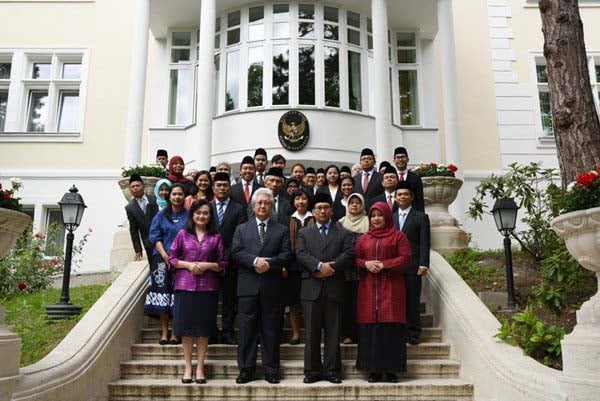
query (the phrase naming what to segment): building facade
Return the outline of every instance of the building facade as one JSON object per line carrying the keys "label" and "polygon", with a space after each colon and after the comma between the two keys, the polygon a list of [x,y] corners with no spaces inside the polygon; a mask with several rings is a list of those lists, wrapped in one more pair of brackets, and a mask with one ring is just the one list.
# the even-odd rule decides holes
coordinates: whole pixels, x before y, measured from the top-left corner
{"label": "building facade", "polygon": [[[496,248],[501,244],[491,221],[471,222],[464,213],[477,182],[513,162],[541,161],[548,167],[557,165],[542,50],[543,42],[537,0],[340,0],[336,1],[148,0],[72,0],[0,1],[0,154],[0,182],[19,176],[25,184],[20,196],[38,232],[61,220],[56,203],[72,184],[77,185],[88,206],[78,237],[88,228],[93,229],[79,272],[107,271],[113,236],[125,219],[124,199],[116,183],[121,167],[153,163],[156,149],[167,148],[170,155],[181,154],[191,167],[204,168],[226,160],[236,169],[243,156],[262,146],[269,154],[282,153],[288,160],[288,166],[298,161],[316,167],[327,164],[350,165],[357,162],[362,147],[373,147],[378,162],[392,159],[395,146],[407,146],[412,164],[432,161],[457,164],[465,183],[453,212],[472,236],[474,246]],[[600,86],[600,36],[595,21],[600,20],[600,2],[580,0],[590,67],[590,84]],[[286,150],[278,140],[277,124],[288,110],[300,110],[310,122],[310,140],[301,151]]]}

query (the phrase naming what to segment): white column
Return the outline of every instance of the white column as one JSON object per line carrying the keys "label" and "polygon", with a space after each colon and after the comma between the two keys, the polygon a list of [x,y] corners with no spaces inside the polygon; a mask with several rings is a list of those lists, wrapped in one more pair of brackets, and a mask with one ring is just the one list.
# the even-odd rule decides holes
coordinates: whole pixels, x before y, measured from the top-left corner
{"label": "white column", "polygon": [[216,0],[202,0],[200,16],[199,54],[197,88],[196,123],[197,129],[186,138],[187,150],[189,154],[195,156],[197,166],[206,169],[211,165],[212,143],[212,128],[214,96],[214,46],[215,36]]}
{"label": "white column", "polygon": [[145,97],[146,73],[147,69],[148,41],[150,6],[149,0],[135,0],[134,11],[133,37],[131,51],[130,79],[128,100],[127,119],[125,137],[125,143],[124,166],[133,166],[140,163],[141,159],[141,148],[143,129]]}
{"label": "white column", "polygon": [[460,117],[456,66],[456,57],[454,35],[452,0],[438,0],[437,5],[438,31],[438,35],[440,46],[440,63],[442,83],[442,94],[444,113],[444,127],[445,143],[446,163],[452,163],[457,164],[462,172],[464,168],[461,153]]}
{"label": "white column", "polygon": [[374,95],[374,107],[373,114],[375,117],[375,137],[376,141],[375,152],[378,160],[381,161],[391,159],[393,151],[391,148],[391,108],[388,53],[388,27],[387,4],[387,0],[371,0],[371,7],[373,30],[373,37],[374,55],[373,59],[374,73],[374,81],[373,85]]}

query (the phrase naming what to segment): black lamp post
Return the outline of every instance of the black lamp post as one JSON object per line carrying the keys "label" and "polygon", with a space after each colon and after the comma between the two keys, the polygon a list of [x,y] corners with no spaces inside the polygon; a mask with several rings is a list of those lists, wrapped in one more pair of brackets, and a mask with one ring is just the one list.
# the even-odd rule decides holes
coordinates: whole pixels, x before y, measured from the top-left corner
{"label": "black lamp post", "polygon": [[514,296],[513,268],[512,263],[511,241],[509,237],[513,232],[516,226],[518,207],[512,198],[503,198],[497,200],[492,210],[495,222],[497,228],[504,237],[504,247],[507,281],[507,291],[508,295],[507,304],[509,308],[514,309],[516,304]]}
{"label": "black lamp post", "polygon": [[74,232],[80,224],[86,206],[77,188],[73,185],[71,189],[62,198],[58,203],[60,206],[63,224],[68,231],[65,255],[65,260],[63,274],[62,290],[60,300],[57,304],[47,305],[46,310],[47,317],[54,320],[66,319],[81,314],[81,307],[75,306],[70,303],[69,289],[74,237]]}

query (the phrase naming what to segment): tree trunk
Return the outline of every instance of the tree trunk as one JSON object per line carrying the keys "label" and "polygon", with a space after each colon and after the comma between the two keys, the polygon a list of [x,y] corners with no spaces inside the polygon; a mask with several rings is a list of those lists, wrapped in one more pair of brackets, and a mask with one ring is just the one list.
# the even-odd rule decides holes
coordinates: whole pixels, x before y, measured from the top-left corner
{"label": "tree trunk", "polygon": [[539,5],[542,21],[542,29],[544,36],[544,54],[546,62],[553,126],[563,187],[576,179],[577,175],[593,169],[600,164],[600,124],[592,93],[582,24],[577,0],[540,0]]}

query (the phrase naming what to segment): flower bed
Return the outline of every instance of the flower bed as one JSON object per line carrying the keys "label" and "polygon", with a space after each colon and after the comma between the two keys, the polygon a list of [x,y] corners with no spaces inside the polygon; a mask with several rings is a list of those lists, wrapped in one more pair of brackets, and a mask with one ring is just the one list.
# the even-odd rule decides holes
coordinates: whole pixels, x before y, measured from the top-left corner
{"label": "flower bed", "polygon": [[420,163],[419,167],[418,167],[412,171],[421,177],[443,176],[448,177],[455,177],[458,167],[453,164],[448,164],[448,165],[433,162],[426,164]]}

